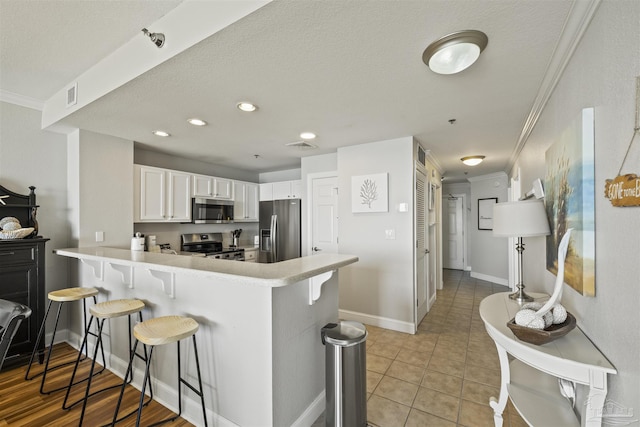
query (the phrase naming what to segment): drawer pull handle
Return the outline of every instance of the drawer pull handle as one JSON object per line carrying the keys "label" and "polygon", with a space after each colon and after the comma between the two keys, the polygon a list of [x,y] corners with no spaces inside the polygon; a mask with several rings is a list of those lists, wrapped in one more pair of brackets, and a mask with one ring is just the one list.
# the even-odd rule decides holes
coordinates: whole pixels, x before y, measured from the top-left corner
{"label": "drawer pull handle", "polygon": [[15,252],[1,252],[0,255],[15,255]]}

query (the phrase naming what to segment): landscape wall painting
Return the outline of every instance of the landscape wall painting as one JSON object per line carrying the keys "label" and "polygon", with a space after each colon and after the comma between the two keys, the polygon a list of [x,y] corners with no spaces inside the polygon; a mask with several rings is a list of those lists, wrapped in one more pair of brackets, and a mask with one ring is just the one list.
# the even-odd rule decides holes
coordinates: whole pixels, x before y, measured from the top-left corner
{"label": "landscape wall painting", "polygon": [[568,228],[573,228],[565,263],[564,282],[584,296],[595,296],[595,218],[594,167],[594,108],[585,108],[579,117],[570,124],[560,137],[546,152],[545,203],[552,233],[546,239],[546,269],[556,275],[558,270],[557,259],[557,246]]}

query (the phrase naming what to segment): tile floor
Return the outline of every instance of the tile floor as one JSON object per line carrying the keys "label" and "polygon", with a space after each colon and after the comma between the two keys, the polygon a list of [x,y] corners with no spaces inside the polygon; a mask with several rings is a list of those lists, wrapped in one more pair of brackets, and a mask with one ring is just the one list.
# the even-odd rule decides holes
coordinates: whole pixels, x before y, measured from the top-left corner
{"label": "tile floor", "polygon": [[[367,325],[367,375],[368,421],[371,426],[384,427],[450,426],[479,427],[493,426],[493,412],[488,403],[491,396],[498,397],[500,380],[499,362],[493,341],[487,334],[477,308],[483,298],[493,293],[509,291],[506,287],[471,278],[468,272],[445,270],[443,290],[437,292],[437,300],[420,325],[418,333],[414,335],[401,333]],[[504,415],[504,427],[519,427],[527,425],[512,406],[508,405]],[[323,415],[314,425],[324,425]]]}

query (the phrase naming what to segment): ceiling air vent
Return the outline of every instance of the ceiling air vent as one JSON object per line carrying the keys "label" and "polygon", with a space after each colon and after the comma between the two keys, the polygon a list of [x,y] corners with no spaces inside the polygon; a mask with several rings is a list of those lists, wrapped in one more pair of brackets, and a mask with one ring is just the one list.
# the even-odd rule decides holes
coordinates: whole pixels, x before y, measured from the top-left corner
{"label": "ceiling air vent", "polygon": [[77,104],[77,92],[78,86],[76,81],[75,83],[68,88],[67,87],[66,107],[69,107]]}
{"label": "ceiling air vent", "polygon": [[294,142],[285,144],[286,146],[291,147],[302,149],[314,149],[318,147],[318,146],[307,141],[297,141],[299,142]]}

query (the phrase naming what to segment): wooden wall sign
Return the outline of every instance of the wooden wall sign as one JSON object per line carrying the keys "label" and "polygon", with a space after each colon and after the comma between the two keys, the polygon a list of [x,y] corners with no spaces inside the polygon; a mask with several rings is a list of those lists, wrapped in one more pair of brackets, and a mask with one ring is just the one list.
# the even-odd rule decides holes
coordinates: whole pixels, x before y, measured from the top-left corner
{"label": "wooden wall sign", "polygon": [[621,207],[640,206],[640,177],[634,174],[618,175],[615,179],[608,179],[605,183],[605,195],[615,207]]}

